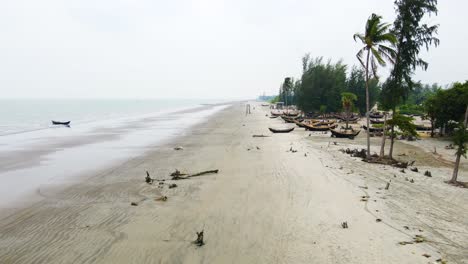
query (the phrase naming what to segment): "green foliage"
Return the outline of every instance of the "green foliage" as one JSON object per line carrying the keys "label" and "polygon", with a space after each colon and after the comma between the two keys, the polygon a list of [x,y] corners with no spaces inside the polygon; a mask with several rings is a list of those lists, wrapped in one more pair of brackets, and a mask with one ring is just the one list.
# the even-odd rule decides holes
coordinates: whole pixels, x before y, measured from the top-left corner
{"label": "green foliage", "polygon": [[334,63],[330,61],[323,63],[322,58],[311,59],[307,54],[303,59],[304,71],[301,77],[301,81],[297,83],[296,90],[297,100],[296,102],[299,108],[304,111],[319,111],[321,105],[325,105],[328,111],[335,112],[341,109],[341,93],[345,90],[346,84],[346,65],[342,64],[341,61]]}
{"label": "green foliage", "polygon": [[286,77],[280,87],[279,98],[281,101],[285,103],[285,105],[290,105],[294,104],[294,93],[295,95],[294,87],[293,82],[294,84],[294,79],[290,77]]}
{"label": "green foliage", "polygon": [[400,114],[411,115],[415,115],[422,116],[425,114],[425,110],[423,106],[422,105],[408,104],[403,104],[405,105],[401,105],[398,110]]}
{"label": "green foliage", "polygon": [[426,84],[424,85],[420,82],[418,82],[413,84],[413,89],[409,91],[408,97],[406,101],[406,104],[413,105],[421,105],[430,97],[435,94],[438,90],[443,89],[436,83],[435,83],[431,85]]}
{"label": "green foliage", "polygon": [[408,135],[412,136],[417,137],[417,135],[416,126],[415,126],[412,121],[415,120],[411,117],[397,113],[393,115],[392,119],[387,120],[387,124],[391,126],[395,126],[399,128],[402,132],[404,135]]}
{"label": "green foliage", "polygon": [[280,96],[279,95],[274,97],[270,100],[268,101],[273,104],[274,104],[280,101]]}
{"label": "green foliage", "polygon": [[461,123],[463,120],[468,100],[468,81],[464,83],[455,83],[450,89],[444,90],[438,90],[434,95],[430,96],[424,104],[424,108],[430,118],[435,121],[436,126],[439,127],[446,125],[448,125],[451,120]]}
{"label": "green foliage", "polygon": [[422,18],[427,14],[437,13],[437,0],[395,0],[397,17],[394,23],[393,31],[397,37],[397,42],[395,63],[390,75],[383,87],[382,94],[382,101],[386,108],[395,109],[397,105],[408,99],[409,93],[413,88],[414,84],[412,78],[413,73],[416,68],[421,67],[425,71],[429,64],[419,57],[420,49],[425,46],[428,51],[430,45],[434,44],[436,47],[439,43],[439,39],[433,36],[437,34],[438,25],[430,26],[421,23]]}
{"label": "green foliage", "polygon": [[[355,67],[353,67],[351,71],[348,79],[346,85],[346,91],[355,94],[358,98],[355,104],[355,106],[360,113],[363,114],[366,112],[366,88],[365,73],[363,69]],[[375,104],[380,93],[380,88],[378,80],[375,78],[369,79],[369,94],[370,98],[369,98],[371,106]]]}
{"label": "green foliage", "polygon": [[[397,42],[394,34],[389,31],[390,24],[384,23],[381,22],[382,17],[373,13],[367,21],[364,34],[356,33],[353,37],[355,41],[360,40],[364,46],[356,55],[359,61],[369,74],[372,73],[373,76],[377,76],[377,64],[384,66],[386,65],[385,59],[393,63],[393,59],[395,56],[395,50],[390,46]],[[369,65],[372,71],[369,73]]]}
{"label": "green foliage", "polygon": [[320,109],[319,110],[321,114],[322,114],[326,113],[327,107],[326,105],[320,105]]}
{"label": "green foliage", "polygon": [[456,154],[462,156],[466,158],[467,147],[466,144],[468,141],[468,133],[466,130],[467,128],[463,125],[465,124],[460,123],[457,129],[454,131],[453,138],[452,137],[455,146],[457,147],[457,151]]}
{"label": "green foliage", "polygon": [[357,99],[357,97],[355,94],[348,92],[344,92],[340,95],[342,95],[341,100],[343,108],[346,112],[347,112],[351,111],[354,105],[354,103]]}

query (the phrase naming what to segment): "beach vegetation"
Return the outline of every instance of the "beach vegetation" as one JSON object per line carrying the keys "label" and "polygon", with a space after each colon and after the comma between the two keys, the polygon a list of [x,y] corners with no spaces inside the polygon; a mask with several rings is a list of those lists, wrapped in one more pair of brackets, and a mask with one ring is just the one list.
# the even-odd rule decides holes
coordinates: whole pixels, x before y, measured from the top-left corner
{"label": "beach vegetation", "polygon": [[[349,74],[346,84],[346,92],[354,93],[357,97],[357,101],[355,103],[356,110],[360,112],[358,113],[365,114],[366,112],[366,85],[365,74],[364,70],[360,67],[353,66]],[[369,103],[371,106],[376,104],[379,97],[381,87],[377,78],[371,78],[369,81]]]}
{"label": "beach vegetation", "polygon": [[357,101],[357,97],[355,94],[348,92],[344,92],[343,91],[341,100],[344,112],[345,112],[346,128],[347,129],[348,129],[349,121],[350,114],[354,107],[354,102]]}
{"label": "beach vegetation", "polygon": [[324,104],[329,112],[338,112],[341,108],[341,93],[345,91],[346,83],[346,65],[339,61],[333,64],[330,59],[328,62],[324,62],[322,57],[312,58],[307,54],[302,58],[303,68],[303,73],[299,82],[295,84],[297,97],[296,98],[297,106],[302,110],[306,112],[315,112],[320,111],[320,106]]}

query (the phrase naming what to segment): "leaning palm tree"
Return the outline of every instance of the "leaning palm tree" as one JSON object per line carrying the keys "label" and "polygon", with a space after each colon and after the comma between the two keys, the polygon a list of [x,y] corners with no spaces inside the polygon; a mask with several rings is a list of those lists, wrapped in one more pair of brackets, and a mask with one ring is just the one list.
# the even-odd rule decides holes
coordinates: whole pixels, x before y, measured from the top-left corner
{"label": "leaning palm tree", "polygon": [[342,95],[342,100],[341,98],[343,108],[345,112],[346,126],[346,131],[348,128],[349,121],[351,110],[353,109],[354,103],[357,99],[357,96],[353,93],[347,92],[343,92]]}
{"label": "leaning palm tree", "polygon": [[[392,46],[397,42],[395,35],[389,31],[390,24],[384,23],[381,22],[382,17],[373,13],[367,21],[364,34],[356,33],[353,37],[355,41],[360,40],[364,46],[356,55],[360,63],[365,70],[366,76],[366,108],[367,126],[369,129],[369,80],[371,76],[377,77],[377,65],[385,66],[386,64],[385,60],[387,60],[394,64],[395,51]],[[370,160],[370,135],[368,130],[367,137],[367,160]]]}

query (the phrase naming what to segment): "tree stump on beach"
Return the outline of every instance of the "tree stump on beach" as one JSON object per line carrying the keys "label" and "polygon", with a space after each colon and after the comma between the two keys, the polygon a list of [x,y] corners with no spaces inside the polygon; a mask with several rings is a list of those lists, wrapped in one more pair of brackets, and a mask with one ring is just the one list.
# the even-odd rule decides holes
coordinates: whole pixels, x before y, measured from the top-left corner
{"label": "tree stump on beach", "polygon": [[194,242],[194,244],[195,244],[200,247],[204,245],[205,244],[204,241],[204,230],[200,231],[202,232],[196,232],[197,236],[197,238]]}

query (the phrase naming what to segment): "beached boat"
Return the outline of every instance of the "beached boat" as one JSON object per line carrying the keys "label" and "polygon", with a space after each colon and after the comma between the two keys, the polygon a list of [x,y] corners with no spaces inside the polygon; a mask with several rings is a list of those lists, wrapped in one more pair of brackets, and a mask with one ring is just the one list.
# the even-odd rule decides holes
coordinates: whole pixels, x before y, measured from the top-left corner
{"label": "beached boat", "polygon": [[274,133],[288,133],[294,130],[295,127],[287,128],[271,128],[270,126],[269,130]]}
{"label": "beached boat", "polygon": [[[349,122],[357,122],[359,120],[359,116],[357,116],[353,114],[354,115],[349,116],[348,121]],[[332,115],[337,119],[342,121],[346,121],[346,117],[345,115],[335,114],[336,115]]]}
{"label": "beached boat", "polygon": [[372,112],[374,113],[369,113],[369,117],[371,118],[380,119],[378,118],[383,118],[384,116],[382,113],[378,112]]}
{"label": "beached boat", "polygon": [[303,121],[303,118],[301,117],[294,117],[282,115],[281,117],[285,122],[290,123],[294,123],[295,120],[299,121]]}
{"label": "beached boat", "polygon": [[55,125],[63,125],[67,126],[69,125],[71,121],[66,121],[64,122],[60,121],[56,121],[52,120],[52,124]]}
{"label": "beached boat", "polygon": [[330,125],[323,125],[309,124],[301,123],[303,124],[305,129],[307,130],[314,131],[327,131],[336,127],[337,126],[336,124]]}
{"label": "beached boat", "polygon": [[336,121],[334,120],[314,120],[311,122],[315,125],[332,125],[336,123]]}
{"label": "beached boat", "polygon": [[272,110],[271,113],[272,116],[281,116],[283,113],[283,111],[281,110]]}
{"label": "beached boat", "polygon": [[347,138],[354,139],[360,132],[360,130],[352,130],[354,129],[342,130],[330,129],[332,135],[331,135],[332,137],[341,138]]}
{"label": "beached boat", "polygon": [[380,128],[374,127],[370,127],[368,130],[367,126],[363,125],[363,129],[370,132],[383,132],[383,127],[378,127]]}
{"label": "beached boat", "polygon": [[305,126],[303,122],[304,122],[304,120],[298,121],[300,120],[294,120],[293,122],[298,126],[304,128]]}
{"label": "beached boat", "polygon": [[274,118],[278,118],[280,116],[272,116],[268,117],[273,119]]}
{"label": "beached boat", "polygon": [[373,124],[384,124],[384,120],[374,119],[370,119],[370,123]]}
{"label": "beached boat", "polygon": [[295,117],[299,115],[300,113],[297,111],[293,111],[295,110],[290,111],[286,110],[288,111],[284,111],[284,115],[292,117]]}

